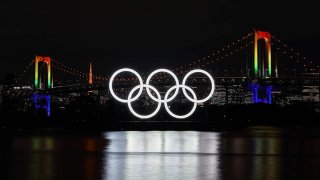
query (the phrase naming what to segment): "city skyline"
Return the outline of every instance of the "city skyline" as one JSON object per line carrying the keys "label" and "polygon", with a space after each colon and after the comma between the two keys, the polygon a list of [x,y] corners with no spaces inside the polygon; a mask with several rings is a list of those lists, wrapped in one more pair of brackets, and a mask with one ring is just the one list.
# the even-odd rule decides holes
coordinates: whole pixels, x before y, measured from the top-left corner
{"label": "city skyline", "polygon": [[192,180],[197,179],[275,179],[298,179],[320,179],[320,65],[318,47],[320,29],[317,25],[319,14],[317,2],[299,1],[260,1],[210,0],[191,1],[187,0],[117,0],[113,1],[99,0],[25,0],[1,0],[0,5],[0,147],[0,179],[84,179],[174,179]]}

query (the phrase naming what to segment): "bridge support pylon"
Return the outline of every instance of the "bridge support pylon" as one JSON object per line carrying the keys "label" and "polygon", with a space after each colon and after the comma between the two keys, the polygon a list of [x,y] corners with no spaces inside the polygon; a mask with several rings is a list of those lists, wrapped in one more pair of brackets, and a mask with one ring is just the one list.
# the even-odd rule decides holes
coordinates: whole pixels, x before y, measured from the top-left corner
{"label": "bridge support pylon", "polygon": [[[49,57],[39,56],[35,56],[35,75],[34,88],[35,92],[32,97],[35,108],[35,112],[37,113],[40,109],[44,109],[46,111],[46,115],[49,117],[51,114],[51,97],[46,89],[47,90],[52,88],[51,66],[51,58]],[[40,86],[40,82],[39,80],[41,77],[39,73],[39,64],[40,62],[44,62],[46,64],[47,72],[47,81],[46,86],[45,84],[43,88]]]}
{"label": "bridge support pylon", "polygon": [[50,95],[38,94],[33,94],[33,101],[35,108],[35,113],[37,114],[38,111],[42,109],[44,109],[46,112],[46,114],[49,118],[51,114],[51,97]]}
{"label": "bridge support pylon", "polygon": [[251,83],[250,86],[252,93],[252,103],[261,103],[272,104],[272,86],[270,85],[261,85],[257,83]]}
{"label": "bridge support pylon", "polygon": [[[271,59],[271,36],[269,32],[259,31],[254,30],[254,61],[253,65],[254,71],[254,78],[264,78],[271,77],[272,72]],[[262,39],[263,39],[266,45],[265,51],[266,53],[266,59],[265,57],[261,58],[262,56],[260,55],[259,57],[259,40]]]}

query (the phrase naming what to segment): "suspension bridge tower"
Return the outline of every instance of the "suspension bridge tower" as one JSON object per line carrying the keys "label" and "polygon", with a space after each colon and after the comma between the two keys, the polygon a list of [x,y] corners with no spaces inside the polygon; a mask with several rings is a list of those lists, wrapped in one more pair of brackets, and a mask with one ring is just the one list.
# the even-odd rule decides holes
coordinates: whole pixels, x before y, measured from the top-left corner
{"label": "suspension bridge tower", "polygon": [[[254,30],[254,74],[254,78],[264,78],[271,77],[272,73],[271,58],[271,36],[269,32],[259,31]],[[265,44],[265,49],[261,51],[258,51],[262,48],[259,48],[259,45],[262,45],[259,42],[260,39],[264,40]],[[260,53],[258,52],[266,52],[264,53],[258,54]]]}
{"label": "suspension bridge tower", "polygon": [[[272,86],[270,85],[260,85],[259,81],[263,81],[264,79],[269,78],[272,76],[271,47],[271,36],[269,32],[261,31],[254,30],[254,47],[253,51],[254,56],[253,63],[254,75],[253,80],[250,84],[252,92],[252,102],[255,103],[263,102],[264,103],[271,104],[272,102],[272,98],[271,94],[272,90]],[[263,46],[262,42],[259,41],[262,40],[265,44],[265,46]]]}
{"label": "suspension bridge tower", "polygon": [[[35,92],[33,95],[33,100],[36,112],[40,109],[45,109],[48,117],[51,115],[51,97],[48,92],[48,90],[52,88],[52,87],[51,58],[49,57],[39,56],[35,56],[35,73],[34,88]],[[42,63],[40,62],[44,63],[42,67],[41,68],[46,66],[45,73],[46,71],[47,77],[47,82],[42,87],[41,79],[45,79],[45,77],[41,77],[41,73],[39,73],[39,63]]]}

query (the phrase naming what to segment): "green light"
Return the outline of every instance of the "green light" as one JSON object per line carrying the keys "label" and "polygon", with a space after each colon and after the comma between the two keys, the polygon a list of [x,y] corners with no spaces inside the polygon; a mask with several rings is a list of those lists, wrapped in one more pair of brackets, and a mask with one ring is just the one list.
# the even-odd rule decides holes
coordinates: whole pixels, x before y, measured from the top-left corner
{"label": "green light", "polygon": [[271,44],[269,41],[268,46],[268,76],[271,77],[272,70],[271,67],[272,69],[271,62]]}
{"label": "green light", "polygon": [[255,33],[254,38],[254,76],[257,77],[258,75],[258,40],[257,33]]}
{"label": "green light", "polygon": [[35,66],[35,89],[39,88],[38,87],[38,62],[36,57]]}
{"label": "green light", "polygon": [[49,57],[36,56],[35,63],[35,89],[38,89],[39,87],[39,76],[38,63],[41,62],[42,62],[46,63],[47,67],[47,88],[51,88],[52,87],[51,78],[51,58]]}
{"label": "green light", "polygon": [[47,62],[48,74],[48,79],[47,82],[48,80],[47,84],[48,83],[47,87],[50,88],[51,88],[51,62]]}
{"label": "green light", "polygon": [[[257,31],[255,31],[254,36],[254,77],[256,78],[260,77],[262,78],[271,77],[272,70],[271,61],[271,44],[270,42],[271,36],[269,32]],[[264,40],[266,44],[268,70],[265,74],[265,66],[261,67],[260,63],[261,64],[264,64],[264,60],[258,59],[258,50],[259,42],[258,44],[259,39],[263,39]],[[260,69],[259,68],[259,64],[260,66]],[[259,72],[260,71],[260,74]]]}

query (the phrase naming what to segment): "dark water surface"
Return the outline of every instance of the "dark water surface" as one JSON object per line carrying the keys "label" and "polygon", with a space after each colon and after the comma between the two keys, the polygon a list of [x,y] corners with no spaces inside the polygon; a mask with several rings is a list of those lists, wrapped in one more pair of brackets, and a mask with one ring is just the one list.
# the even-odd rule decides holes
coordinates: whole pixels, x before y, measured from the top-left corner
{"label": "dark water surface", "polygon": [[210,132],[188,131],[118,131],[98,133],[68,133],[57,131],[53,131],[34,133],[19,133],[10,136],[2,135],[1,140],[1,174],[0,179],[41,179],[45,180],[58,179],[73,179],[77,180],[88,179],[157,179],[161,180],[166,179],[180,180],[197,179],[235,179],[252,180],[303,179],[320,179],[320,130],[287,130],[270,127],[253,127],[244,131],[234,132]]}

